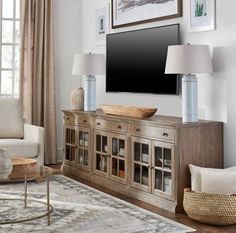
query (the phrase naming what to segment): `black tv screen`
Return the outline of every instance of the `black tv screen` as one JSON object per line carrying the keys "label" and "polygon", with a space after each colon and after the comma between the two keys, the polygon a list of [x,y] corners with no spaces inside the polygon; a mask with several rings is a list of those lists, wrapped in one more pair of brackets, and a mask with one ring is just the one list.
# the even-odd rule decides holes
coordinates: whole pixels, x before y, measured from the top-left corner
{"label": "black tv screen", "polygon": [[179,93],[178,82],[178,76],[174,74],[164,74],[168,45],[175,45],[180,43],[179,28],[179,24],[173,24],[175,25],[170,25],[145,29],[124,32],[107,34],[106,41],[107,64],[106,65],[106,92],[118,92],[141,93],[164,94],[175,95]]}

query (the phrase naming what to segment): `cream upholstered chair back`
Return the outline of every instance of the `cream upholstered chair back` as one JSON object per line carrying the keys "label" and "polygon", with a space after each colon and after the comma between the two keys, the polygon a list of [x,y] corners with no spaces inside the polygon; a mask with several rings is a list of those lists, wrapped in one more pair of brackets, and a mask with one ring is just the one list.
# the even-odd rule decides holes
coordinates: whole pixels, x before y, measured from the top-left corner
{"label": "cream upholstered chair back", "polygon": [[23,138],[24,134],[24,129],[23,116],[22,105],[19,99],[17,98],[0,98],[0,138]]}

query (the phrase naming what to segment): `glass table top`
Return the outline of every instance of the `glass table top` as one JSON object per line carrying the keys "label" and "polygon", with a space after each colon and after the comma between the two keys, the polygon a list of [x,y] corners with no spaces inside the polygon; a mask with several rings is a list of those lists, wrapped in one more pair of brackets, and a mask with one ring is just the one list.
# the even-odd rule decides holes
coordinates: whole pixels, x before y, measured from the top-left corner
{"label": "glass table top", "polygon": [[20,171],[14,172],[14,170],[11,172],[7,179],[0,179],[0,183],[15,182],[21,181],[25,181],[36,180],[45,178],[54,173],[54,169],[50,168],[51,167],[43,166],[35,165],[35,166],[28,168],[23,169]]}

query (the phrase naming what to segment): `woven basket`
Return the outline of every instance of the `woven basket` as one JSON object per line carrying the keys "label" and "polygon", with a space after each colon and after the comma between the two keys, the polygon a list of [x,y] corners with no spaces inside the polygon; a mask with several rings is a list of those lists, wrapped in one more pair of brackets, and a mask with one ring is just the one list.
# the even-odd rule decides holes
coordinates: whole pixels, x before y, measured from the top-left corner
{"label": "woven basket", "polygon": [[215,194],[196,192],[191,191],[191,189],[187,188],[184,191],[184,198],[183,205],[186,212],[189,217],[200,222],[217,225],[230,225],[236,223],[236,196],[229,195],[225,194]]}

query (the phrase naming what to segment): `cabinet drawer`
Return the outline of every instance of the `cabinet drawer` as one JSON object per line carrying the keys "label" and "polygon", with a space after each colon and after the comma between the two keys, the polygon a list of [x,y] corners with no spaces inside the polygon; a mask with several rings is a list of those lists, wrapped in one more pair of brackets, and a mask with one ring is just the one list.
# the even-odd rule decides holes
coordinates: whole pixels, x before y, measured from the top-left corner
{"label": "cabinet drawer", "polygon": [[64,115],[64,124],[74,125],[75,123],[75,116],[73,115]]}
{"label": "cabinet drawer", "polygon": [[133,124],[132,127],[132,134],[140,136],[146,136],[148,137],[160,139],[168,141],[175,142],[175,130],[173,129],[159,127],[136,124]]}
{"label": "cabinet drawer", "polygon": [[128,132],[128,124],[123,122],[115,121],[106,120],[102,119],[96,119],[95,122],[95,127],[98,129],[105,129],[114,131],[119,132]]}
{"label": "cabinet drawer", "polygon": [[79,126],[80,125],[92,125],[93,121],[93,119],[94,118],[83,115],[79,115],[77,121]]}

